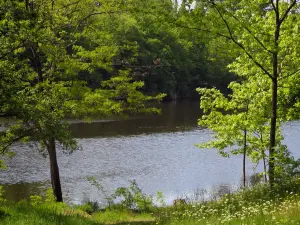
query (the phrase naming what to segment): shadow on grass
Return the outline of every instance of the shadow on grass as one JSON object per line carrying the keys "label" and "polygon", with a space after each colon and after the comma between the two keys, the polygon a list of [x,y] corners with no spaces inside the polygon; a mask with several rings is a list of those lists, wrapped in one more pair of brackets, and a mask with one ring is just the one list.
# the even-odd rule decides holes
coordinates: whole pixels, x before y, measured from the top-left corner
{"label": "shadow on grass", "polygon": [[106,223],[93,221],[88,218],[83,218],[77,215],[68,216],[64,215],[58,215],[54,213],[48,212],[44,212],[39,214],[42,218],[46,219],[49,224],[53,223],[57,223],[67,225],[75,225],[73,224],[80,225],[154,225],[157,223],[154,221],[134,221]]}
{"label": "shadow on grass", "polygon": [[154,225],[157,223],[153,221],[133,221],[131,222],[126,222],[116,223],[113,225]]}
{"label": "shadow on grass", "polygon": [[0,210],[0,219],[4,219],[6,217],[10,217],[10,214],[9,214],[4,211]]}

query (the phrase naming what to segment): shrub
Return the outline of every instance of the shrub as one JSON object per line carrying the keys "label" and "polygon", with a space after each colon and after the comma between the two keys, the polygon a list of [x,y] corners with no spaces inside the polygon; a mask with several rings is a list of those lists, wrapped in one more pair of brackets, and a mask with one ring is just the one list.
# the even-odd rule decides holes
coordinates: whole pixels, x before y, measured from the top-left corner
{"label": "shrub", "polygon": [[112,196],[113,199],[121,198],[121,205],[126,208],[129,209],[136,209],[140,211],[149,211],[153,206],[153,198],[151,195],[147,195],[144,193],[142,191],[138,186],[135,180],[131,181],[130,182],[130,186],[128,187],[121,187],[117,188],[115,192]]}

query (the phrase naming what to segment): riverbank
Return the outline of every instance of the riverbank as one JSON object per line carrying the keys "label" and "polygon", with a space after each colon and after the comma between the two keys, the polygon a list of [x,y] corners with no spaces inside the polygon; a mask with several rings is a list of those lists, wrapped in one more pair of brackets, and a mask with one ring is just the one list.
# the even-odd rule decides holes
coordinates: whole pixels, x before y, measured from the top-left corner
{"label": "riverbank", "polygon": [[120,204],[115,204],[103,209],[98,209],[91,203],[78,206],[70,206],[65,203],[55,203],[53,198],[48,192],[46,200],[39,196],[32,196],[30,201],[22,201],[18,203],[10,204],[4,202],[3,198],[0,207],[0,220],[1,224],[6,225],[28,224],[32,225],[73,224],[97,224],[108,225],[112,224],[121,225],[151,225],[158,224],[167,225],[226,224],[234,225],[241,224],[300,224],[300,183],[299,179],[295,179],[285,186],[277,187],[271,192],[267,185],[260,184],[250,189],[245,190],[241,190],[233,194],[226,195],[218,199],[199,203],[184,201],[177,201],[177,205],[160,207],[153,206],[137,210],[129,209]]}
{"label": "riverbank", "polygon": [[[64,200],[71,204],[80,204],[88,199],[95,200],[100,202],[103,196],[99,195],[98,190],[87,182],[86,177],[94,175],[108,193],[112,193],[118,186],[126,186],[130,180],[135,179],[146,194],[155,194],[158,190],[163,192],[167,198],[166,202],[172,204],[172,199],[187,194],[192,194],[194,190],[198,189],[212,190],[221,185],[226,185],[234,188],[240,185],[242,173],[242,156],[233,156],[229,159],[219,155],[216,149],[200,149],[194,146],[211,140],[212,133],[208,130],[197,127],[197,119],[201,116],[199,102],[181,101],[162,104],[163,115],[155,115],[143,118],[137,118],[130,120],[105,122],[79,123],[72,124],[72,131],[78,143],[82,147],[82,151],[76,151],[71,154],[67,154],[59,147],[57,154],[64,197]],[[49,173],[49,158],[42,155],[36,145],[29,145],[17,143],[10,149],[16,153],[15,157],[6,160],[7,170],[0,170],[0,185],[4,186],[6,190],[5,197],[10,201],[17,202],[32,195],[42,195],[51,185]],[[284,137],[283,142],[292,153],[295,158],[300,158],[299,146],[300,142],[300,121],[293,121],[283,124],[282,129]],[[260,163],[254,172],[255,165],[249,162],[246,169],[249,176],[263,171],[263,167]]]}

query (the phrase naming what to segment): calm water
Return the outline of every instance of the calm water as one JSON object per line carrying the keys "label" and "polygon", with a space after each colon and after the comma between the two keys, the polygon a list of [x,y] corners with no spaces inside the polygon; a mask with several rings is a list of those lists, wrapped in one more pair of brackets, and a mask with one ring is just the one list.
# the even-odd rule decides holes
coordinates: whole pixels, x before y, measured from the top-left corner
{"label": "calm water", "polygon": [[[73,203],[79,203],[89,200],[98,201],[104,203],[102,194],[86,180],[87,176],[94,176],[109,194],[120,186],[127,186],[130,180],[135,179],[144,192],[154,195],[158,190],[163,192],[169,204],[176,197],[192,193],[197,189],[210,189],[219,185],[239,185],[242,173],[242,158],[238,156],[229,159],[220,157],[214,149],[198,149],[193,145],[211,139],[211,131],[197,127],[197,119],[201,115],[198,102],[183,101],[162,104],[163,114],[154,116],[132,118],[125,121],[123,120],[87,123],[77,122],[71,125],[73,133],[82,147],[82,151],[77,151],[69,155],[59,151],[58,158],[64,196],[67,201]],[[12,159],[7,161],[8,169],[0,172],[0,183],[4,185],[7,198],[12,201],[17,201],[35,194],[41,194],[50,186],[49,177],[49,160],[40,154],[36,146],[28,146],[17,144],[13,147],[18,154]],[[285,123],[283,129],[285,137],[285,142],[296,157],[300,157],[298,149],[300,145],[300,122]],[[253,174],[253,165],[248,162],[247,171],[249,175]],[[262,169],[258,165],[258,170]]]}

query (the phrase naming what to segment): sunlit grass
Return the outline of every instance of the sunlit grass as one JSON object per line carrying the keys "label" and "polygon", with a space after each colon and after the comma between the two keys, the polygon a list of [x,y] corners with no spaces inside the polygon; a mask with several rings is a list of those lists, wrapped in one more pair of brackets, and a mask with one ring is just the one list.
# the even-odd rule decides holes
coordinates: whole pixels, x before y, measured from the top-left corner
{"label": "sunlit grass", "polygon": [[233,225],[266,224],[300,224],[300,194],[292,192],[281,193],[281,195],[272,193],[268,193],[266,186],[260,186],[249,190],[244,190],[232,195],[226,195],[218,200],[199,204],[180,206],[182,207],[171,207],[164,211],[160,219],[159,224],[170,225],[172,224],[177,225],[181,225],[208,224],[212,225],[225,224]]}
{"label": "sunlit grass", "polygon": [[270,192],[266,185],[261,185],[254,188],[246,190],[242,190],[234,194],[224,196],[216,200],[198,203],[188,204],[182,204],[175,206],[155,207],[147,211],[139,211],[123,208],[117,205],[110,208],[95,210],[89,204],[71,207],[65,203],[55,203],[51,197],[45,200],[38,196],[33,196],[30,201],[24,201],[14,204],[10,204],[0,199],[0,225],[20,225],[24,224],[33,225],[51,225],[64,224],[69,225],[73,224],[100,225],[159,225],[199,225],[203,224],[208,225],[217,225],[221,224],[236,225],[272,225],[281,224],[292,225],[300,224],[300,191],[293,191]]}
{"label": "sunlit grass", "polygon": [[125,210],[114,211],[108,210],[103,211],[94,213],[90,215],[85,212],[81,210],[71,208],[65,204],[59,204],[55,207],[52,207],[57,203],[53,203],[49,205],[43,204],[32,206],[32,205],[23,203],[18,205],[12,205],[0,206],[1,213],[0,214],[0,224],[7,225],[18,225],[22,224],[35,225],[49,225],[64,224],[69,225],[77,224],[81,225],[88,224],[86,225],[93,224],[138,224],[155,224],[155,218],[149,213],[136,213]]}
{"label": "sunlit grass", "polygon": [[115,224],[128,222],[129,223],[134,223],[141,222],[145,223],[146,222],[150,222],[147,224],[151,224],[151,222],[155,223],[155,218],[149,213],[136,213],[125,210],[119,211],[112,210],[107,210],[103,212],[98,212],[94,214],[91,216],[91,220],[105,224]]}

